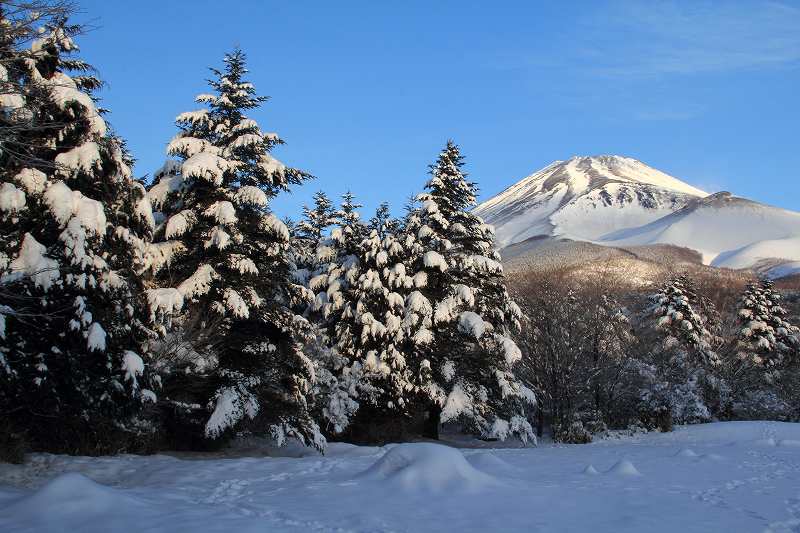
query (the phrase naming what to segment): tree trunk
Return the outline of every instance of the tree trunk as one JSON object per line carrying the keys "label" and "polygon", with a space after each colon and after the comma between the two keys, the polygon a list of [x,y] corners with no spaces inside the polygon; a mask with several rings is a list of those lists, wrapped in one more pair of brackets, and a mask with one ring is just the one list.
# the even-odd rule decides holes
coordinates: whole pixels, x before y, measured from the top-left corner
{"label": "tree trunk", "polygon": [[545,422],[544,417],[544,412],[541,407],[537,409],[537,438],[543,438],[544,422]]}
{"label": "tree trunk", "polygon": [[436,440],[439,440],[439,432],[441,413],[441,408],[438,406],[434,406],[429,409],[427,418],[424,423],[423,428],[423,437]]}

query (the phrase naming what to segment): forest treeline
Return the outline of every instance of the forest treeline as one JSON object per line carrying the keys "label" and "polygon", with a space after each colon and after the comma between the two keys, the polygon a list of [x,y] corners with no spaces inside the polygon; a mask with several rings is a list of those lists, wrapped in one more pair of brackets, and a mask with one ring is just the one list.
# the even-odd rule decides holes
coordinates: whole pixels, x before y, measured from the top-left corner
{"label": "forest treeline", "polygon": [[437,436],[443,426],[489,439],[518,438],[531,443],[547,426],[558,440],[580,442],[607,428],[669,429],[673,424],[735,418],[797,418],[798,333],[771,282],[755,280],[721,310],[694,280],[678,275],[648,297],[591,283],[571,284],[554,274],[525,276],[508,285],[490,226],[472,213],[478,189],[465,173],[460,147],[449,140],[430,166],[427,182],[396,219],[385,203],[370,217],[362,216],[355,193],[347,193],[336,203],[321,191],[295,224],[270,210],[272,199],[310,181],[310,173],[283,164],[272,153],[284,141],[254,119],[265,99],[247,79],[246,55],[237,48],[210,72],[209,92],[195,96],[193,108],[177,116],[164,165],[147,182],[134,175],[133,158],[119,132],[110,129],[95,93],[104,84],[79,57],[75,40],[84,29],[69,22],[73,6],[56,0],[0,1],[0,365],[0,448],[5,458],[19,460],[26,450],[89,454],[216,448],[237,434],[267,435],[280,444],[292,438],[323,451],[326,441],[383,442]]}

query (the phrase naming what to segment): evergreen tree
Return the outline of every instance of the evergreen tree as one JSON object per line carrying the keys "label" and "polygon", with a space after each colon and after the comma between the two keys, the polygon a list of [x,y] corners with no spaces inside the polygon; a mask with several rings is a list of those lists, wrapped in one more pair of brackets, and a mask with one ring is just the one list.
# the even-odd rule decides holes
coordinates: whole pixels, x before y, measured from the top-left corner
{"label": "evergreen tree", "polygon": [[[419,292],[412,293],[414,277],[406,274],[406,253],[388,218],[384,218],[380,228],[369,228],[360,221],[352,195],[348,193],[344,197],[338,216],[340,225],[333,229],[325,245],[320,247],[321,255],[330,258],[329,266],[311,281],[311,288],[317,292],[314,308],[316,319],[326,331],[330,347],[330,371],[337,379],[339,392],[332,397],[329,413],[346,413],[347,417],[339,417],[338,432],[349,427],[350,437],[359,440],[383,440],[403,437],[413,422],[414,408],[420,393],[419,384],[424,370],[408,350],[409,331],[415,327],[416,305],[424,299]],[[428,304],[428,321],[431,310]]]}
{"label": "evergreen tree", "polygon": [[309,286],[316,295],[313,311],[321,314],[321,322],[326,325],[332,325],[335,321],[336,314],[342,310],[341,290],[354,282],[360,272],[361,243],[366,233],[366,229],[357,210],[362,206],[356,203],[354,195],[349,191],[343,195],[340,207],[334,214],[335,226],[328,237],[321,239],[316,251],[316,258],[318,269],[315,276],[309,281]]}
{"label": "evergreen tree", "polygon": [[665,342],[667,346],[678,343],[697,356],[701,364],[709,366],[715,366],[719,364],[719,357],[714,350],[715,337],[707,326],[711,323],[709,316],[698,310],[702,309],[716,313],[711,303],[698,295],[691,282],[686,276],[679,276],[667,282],[651,299],[653,303],[652,310],[653,315],[657,317],[657,326],[665,335]]}
{"label": "evergreen tree", "polygon": [[[28,438],[39,448],[76,452],[112,451],[125,442],[112,442],[113,435],[126,428],[145,402],[155,402],[156,379],[146,370],[148,330],[141,319],[136,300],[138,289],[133,270],[141,268],[154,219],[142,186],[132,178],[131,161],[121,140],[110,132],[90,92],[101,84],[95,76],[69,76],[71,70],[84,74],[91,68],[80,60],[69,56],[78,50],[72,38],[81,29],[61,18],[44,25],[29,49],[11,53],[5,42],[2,75],[18,89],[15,109],[2,111],[2,126],[15,130],[14,141],[0,152],[0,349],[0,412],[29,430]],[[3,28],[14,23],[2,18]],[[22,119],[27,127],[14,127]],[[118,431],[97,430],[104,426]]]}
{"label": "evergreen tree", "polygon": [[418,207],[419,202],[416,194],[411,193],[408,197],[404,206],[404,215],[403,220],[406,220],[415,213]]}
{"label": "evergreen tree", "polygon": [[423,279],[421,293],[429,301],[433,311],[430,343],[418,345],[419,357],[431,365],[430,381],[427,386],[430,417],[429,435],[436,436],[439,414],[443,422],[459,421],[469,430],[485,436],[503,439],[514,433],[524,439],[533,438],[533,431],[525,416],[525,405],[534,403],[533,393],[514,377],[513,367],[521,357],[521,352],[509,335],[519,328],[520,311],[507,292],[499,255],[493,248],[494,235],[491,227],[468,210],[475,204],[477,188],[462,172],[463,158],[457,146],[450,140],[430,170],[431,177],[426,186],[426,192],[418,196],[421,206],[408,217],[406,247],[414,257],[412,267]]}
{"label": "evergreen tree", "polygon": [[[315,401],[314,419],[322,422],[323,430],[332,435],[340,434],[349,423],[350,417],[358,405],[352,397],[345,382],[340,380],[339,372],[342,367],[342,358],[331,348],[327,330],[322,323],[311,322],[311,333],[306,341],[305,349],[314,363],[316,379],[312,390]],[[303,217],[296,227],[296,238],[292,240],[293,260],[293,276],[296,282],[302,284],[309,292],[308,302],[302,302],[297,310],[307,316],[313,315],[314,300],[315,294],[309,289],[311,279],[325,272],[332,258],[327,255],[335,245],[326,235],[328,228],[337,223],[336,212],[331,201],[324,192],[318,191],[314,196],[314,207],[303,206]]]}
{"label": "evergreen tree", "polygon": [[749,284],[741,298],[738,316],[740,323],[739,340],[740,356],[751,360],[758,365],[769,368],[779,367],[783,362],[785,357],[797,354],[800,349],[799,329],[787,320],[787,311],[780,305],[781,295],[775,292],[773,281],[765,279],[757,283]]}
{"label": "evergreen tree", "polygon": [[323,237],[328,228],[336,222],[335,214],[332,202],[323,191],[318,191],[314,196],[314,207],[310,209],[307,205],[303,207],[303,217],[297,224],[293,232],[292,249],[293,276],[296,282],[307,287],[310,277],[317,274],[318,262],[316,256],[317,249],[322,243]]}
{"label": "evergreen tree", "polygon": [[318,191],[314,196],[314,208],[312,209],[307,206],[303,207],[303,218],[298,224],[298,230],[299,236],[315,243],[319,242],[327,229],[336,222],[335,215],[332,202],[323,191]]}
{"label": "evergreen tree", "polygon": [[375,215],[369,220],[369,228],[377,232],[378,236],[381,240],[388,235],[397,233],[400,225],[399,221],[395,219],[391,216],[390,209],[388,202],[382,202],[376,210]]}
{"label": "evergreen tree", "polygon": [[319,344],[315,360],[317,365],[318,385],[315,392],[319,401],[320,415],[325,430],[334,435],[342,433],[351,423],[351,419],[360,406],[357,400],[359,394],[360,366],[354,366],[351,358],[336,347],[336,325],[341,318],[346,303],[345,298],[350,298],[350,288],[360,273],[360,251],[358,240],[364,231],[354,196],[348,191],[343,197],[340,208],[333,213],[334,226],[329,235],[320,239],[314,259],[316,266],[308,286],[315,295],[314,303],[307,309],[318,332]]}
{"label": "evergreen tree", "polygon": [[658,422],[663,428],[671,427],[672,422],[687,423],[706,421],[712,416],[709,407],[709,389],[715,388],[714,373],[721,363],[720,358],[715,349],[719,339],[708,329],[713,323],[700,309],[715,312],[710,302],[698,295],[692,282],[685,276],[679,276],[667,281],[651,299],[650,316],[655,318],[655,329],[658,339],[647,363],[641,367],[645,385],[642,394],[644,411],[658,417],[669,416],[670,422]]}
{"label": "evergreen tree", "polygon": [[205,436],[215,439],[234,427],[267,430],[280,441],[291,435],[317,446],[323,445],[314,422],[310,419],[308,401],[313,379],[313,365],[301,349],[302,338],[308,335],[308,323],[290,310],[304,297],[302,287],[290,281],[289,232],[286,225],[269,212],[269,201],[280,192],[311,177],[307,173],[282,165],[270,152],[282,142],[276,134],[263,132],[255,121],[244,114],[264,102],[267,97],[257,96],[253,85],[243,79],[247,72],[244,53],[239,50],[225,56],[225,70],[211,69],[213,94],[201,94],[196,99],[208,107],[179,115],[176,120],[181,131],[169,144],[167,153],[180,158],[179,164],[169,163],[150,193],[153,200],[164,212],[165,222],[157,229],[156,238],[165,248],[168,259],[161,262],[154,281],[162,287],[148,292],[153,318],[184,309],[184,321],[190,318],[206,325],[216,323],[223,342],[219,350],[215,392],[209,404],[214,408],[205,425]]}

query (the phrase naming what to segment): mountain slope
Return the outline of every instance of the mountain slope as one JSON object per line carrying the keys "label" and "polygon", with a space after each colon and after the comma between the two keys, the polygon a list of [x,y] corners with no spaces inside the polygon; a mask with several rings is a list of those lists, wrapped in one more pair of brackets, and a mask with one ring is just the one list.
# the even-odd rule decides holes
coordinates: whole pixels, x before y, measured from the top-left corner
{"label": "mountain slope", "polygon": [[619,230],[603,237],[597,242],[614,246],[654,244],[658,243],[689,247],[702,253],[704,263],[714,266],[734,268],[747,268],[764,259],[779,258],[796,261],[800,259],[800,213],[776,208],[721,192],[692,202],[684,208],[653,222],[640,227]]}
{"label": "mountain slope", "polygon": [[[721,267],[769,269],[770,274],[796,270],[800,257],[800,213],[772,207],[722,192],[711,195],[633,159],[617,156],[574,157],[567,161],[557,161],[476,207],[474,212],[495,226],[498,246],[502,248],[518,243],[529,243],[531,238],[545,237],[583,241],[620,248],[635,246],[670,245],[698,251],[704,264]],[[512,255],[519,256],[524,248],[534,249],[526,244],[513,248]]]}
{"label": "mountain slope", "polygon": [[633,159],[617,156],[597,156],[593,157],[575,157],[566,161],[557,161],[521,181],[476,207],[474,212],[495,226],[498,245],[502,247],[538,235],[556,236],[578,240],[595,240],[607,234],[621,229],[641,226],[684,207],[694,198],[706,196],[705,192]]}

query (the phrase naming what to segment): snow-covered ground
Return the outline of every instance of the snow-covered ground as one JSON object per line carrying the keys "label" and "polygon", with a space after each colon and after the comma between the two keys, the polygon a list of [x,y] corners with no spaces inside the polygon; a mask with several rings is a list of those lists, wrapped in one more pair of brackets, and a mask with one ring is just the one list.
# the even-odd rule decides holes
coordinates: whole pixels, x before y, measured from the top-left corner
{"label": "snow-covered ground", "polygon": [[284,452],[296,457],[253,457],[264,448],[241,448],[228,455],[130,456],[95,458],[35,455],[23,466],[0,465],[0,531],[72,531],[86,533],[165,531],[175,532],[384,531],[503,531],[682,532],[743,531],[800,532],[800,424],[765,422],[730,422],[677,428],[674,433],[643,435],[585,445],[541,445],[537,448],[495,449],[460,449],[429,443],[393,445],[377,448],[333,444],[325,457],[295,449]]}

